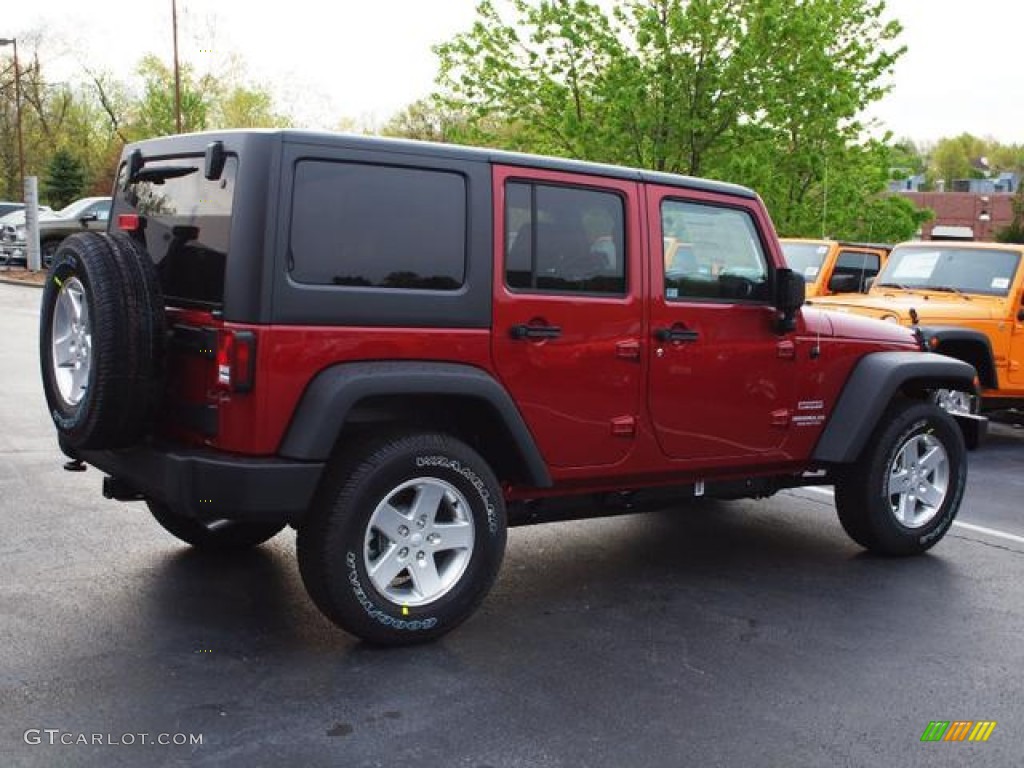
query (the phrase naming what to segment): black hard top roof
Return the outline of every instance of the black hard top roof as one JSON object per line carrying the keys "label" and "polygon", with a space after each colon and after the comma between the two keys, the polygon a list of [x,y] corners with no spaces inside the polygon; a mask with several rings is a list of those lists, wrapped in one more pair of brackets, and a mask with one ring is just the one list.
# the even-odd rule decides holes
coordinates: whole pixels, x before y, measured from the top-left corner
{"label": "black hard top roof", "polygon": [[588,175],[673,186],[753,199],[757,197],[754,191],[743,186],[700,178],[612,165],[475,147],[391,138],[291,129],[280,130],[244,129],[180,135],[146,140],[125,147],[125,154],[139,147],[145,155],[169,154],[182,150],[183,145],[205,144],[216,139],[240,139],[247,136],[268,138],[279,137],[286,143],[340,147],[361,150],[382,150],[413,155],[443,157]]}

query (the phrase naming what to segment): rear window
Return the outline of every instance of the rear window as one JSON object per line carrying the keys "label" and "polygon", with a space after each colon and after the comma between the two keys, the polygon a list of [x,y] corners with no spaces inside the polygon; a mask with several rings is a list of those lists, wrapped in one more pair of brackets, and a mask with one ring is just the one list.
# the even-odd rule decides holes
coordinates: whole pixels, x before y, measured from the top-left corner
{"label": "rear window", "polygon": [[220,178],[212,181],[204,178],[204,156],[200,156],[153,160],[147,158],[138,181],[127,184],[127,169],[123,166],[118,180],[116,213],[134,212],[145,218],[141,233],[146,247],[158,270],[164,295],[170,303],[218,308],[223,304],[225,269],[229,245],[232,209],[238,166],[237,157],[229,155]]}

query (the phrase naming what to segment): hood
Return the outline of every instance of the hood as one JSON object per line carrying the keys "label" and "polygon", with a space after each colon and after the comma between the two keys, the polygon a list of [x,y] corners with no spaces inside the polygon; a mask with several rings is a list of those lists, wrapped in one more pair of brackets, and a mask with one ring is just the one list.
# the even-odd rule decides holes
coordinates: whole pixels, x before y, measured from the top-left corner
{"label": "hood", "polygon": [[[0,226],[7,226],[17,227],[25,225],[25,214],[24,210],[18,210],[0,218]],[[49,208],[40,206],[38,215],[40,221],[57,218],[53,211]]]}
{"label": "hood", "polygon": [[911,309],[916,313],[919,324],[955,322],[967,319],[996,319],[1005,316],[1004,300],[1000,298],[975,295],[960,296],[943,292],[923,291],[887,291],[860,296],[813,298],[813,306],[833,312],[850,313],[881,319],[892,318],[903,324],[913,324]]}
{"label": "hood", "polygon": [[919,347],[917,339],[913,331],[897,323],[854,314],[835,312],[830,317],[835,337],[840,338],[866,340],[897,344],[902,344]]}

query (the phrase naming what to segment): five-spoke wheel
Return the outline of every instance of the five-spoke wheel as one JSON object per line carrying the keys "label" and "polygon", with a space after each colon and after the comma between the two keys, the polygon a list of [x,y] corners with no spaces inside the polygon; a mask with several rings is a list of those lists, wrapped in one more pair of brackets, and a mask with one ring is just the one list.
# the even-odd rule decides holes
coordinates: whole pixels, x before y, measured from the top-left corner
{"label": "five-spoke wheel", "polygon": [[852,538],[867,549],[881,554],[905,555],[923,552],[939,541],[951,526],[963,494],[967,473],[966,452],[963,435],[950,415],[932,403],[899,399],[886,412],[857,462],[839,472],[836,484],[836,504],[841,524]]}

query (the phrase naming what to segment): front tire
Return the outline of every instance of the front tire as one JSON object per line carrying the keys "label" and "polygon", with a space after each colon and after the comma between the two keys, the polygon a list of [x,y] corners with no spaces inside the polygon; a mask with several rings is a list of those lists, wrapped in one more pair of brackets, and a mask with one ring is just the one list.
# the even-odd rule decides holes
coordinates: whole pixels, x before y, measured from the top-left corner
{"label": "front tire", "polygon": [[490,467],[473,449],[451,436],[427,433],[382,439],[368,446],[359,456],[340,457],[332,464],[307,519],[299,527],[297,539],[298,563],[309,594],[320,610],[339,627],[369,642],[387,646],[407,645],[431,640],[454,629],[471,615],[493,585],[503,558],[506,539],[506,513],[500,486]]}
{"label": "front tire", "polygon": [[953,418],[934,404],[912,401],[898,401],[887,411],[858,461],[839,476],[836,485],[836,504],[841,524],[851,538],[872,552],[897,556],[919,554],[934,546],[948,531],[957,513],[963,495],[967,473],[966,450],[962,434]]}
{"label": "front tire", "polygon": [[146,501],[155,520],[168,532],[197,549],[211,551],[234,551],[250,549],[272,538],[284,528],[284,524],[255,522],[223,519],[207,521],[202,521],[176,513],[169,507],[158,502]]}

